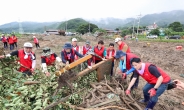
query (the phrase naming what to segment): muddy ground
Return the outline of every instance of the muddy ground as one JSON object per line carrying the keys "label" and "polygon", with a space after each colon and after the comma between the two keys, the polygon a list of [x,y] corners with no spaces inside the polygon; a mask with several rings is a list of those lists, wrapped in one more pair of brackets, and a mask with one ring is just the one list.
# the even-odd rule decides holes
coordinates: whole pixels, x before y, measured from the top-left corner
{"label": "muddy ground", "polygon": [[[136,42],[131,40],[127,40],[125,41],[130,47],[132,52],[140,56],[143,62],[149,62],[154,64],[160,67],[164,70],[170,75],[172,80],[177,79],[181,79],[184,83],[184,78],[179,76],[181,75],[179,74],[184,74],[184,49],[178,51],[175,47],[180,45],[184,47],[184,43],[161,42],[154,42],[142,41]],[[42,48],[47,46],[51,48],[58,56],[60,56],[60,52],[65,42],[69,42],[71,41],[71,37],[67,36],[59,36],[54,35],[50,36],[38,36],[40,43],[41,48],[40,49],[36,49],[34,45],[33,51],[36,53],[37,61],[37,68],[40,68],[40,62],[41,64],[40,57],[42,52]],[[169,109],[178,110],[184,109],[184,105],[180,104],[184,101],[184,91],[174,89],[172,90],[166,91],[163,95],[159,97],[159,100],[154,110],[158,110],[161,104],[165,105],[169,107]],[[86,39],[91,41],[91,45],[93,46],[97,44],[98,40],[95,40],[95,38],[88,36],[82,36],[83,41],[82,39],[78,44],[81,46],[85,44]],[[27,41],[33,43],[33,41],[32,36],[26,36],[28,37],[19,38],[18,41],[18,48],[16,49],[19,49],[23,47],[23,43]],[[135,90],[137,94],[140,94],[142,98],[142,88],[146,82],[145,81],[141,79],[140,82],[139,86],[137,90]],[[112,39],[104,39],[105,45],[106,48],[110,42],[114,42],[114,40]],[[6,49],[6,53],[9,53],[11,51],[7,50]],[[0,43],[0,47],[2,47],[2,43]],[[148,43],[150,43],[150,46],[148,46]],[[117,47],[118,46],[114,47],[117,48]]]}

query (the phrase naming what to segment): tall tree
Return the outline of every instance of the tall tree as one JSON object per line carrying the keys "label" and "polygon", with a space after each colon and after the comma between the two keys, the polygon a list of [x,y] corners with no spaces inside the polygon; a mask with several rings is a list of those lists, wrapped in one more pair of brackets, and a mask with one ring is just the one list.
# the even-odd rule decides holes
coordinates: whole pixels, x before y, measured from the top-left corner
{"label": "tall tree", "polygon": [[183,31],[183,27],[181,23],[179,22],[174,22],[172,23],[167,27],[170,28],[174,31],[177,32],[182,32]]}
{"label": "tall tree", "polygon": [[159,29],[155,29],[151,30],[150,34],[153,35],[157,35],[158,37],[160,33]]}
{"label": "tall tree", "polygon": [[[88,32],[89,32],[89,24],[85,23],[87,24],[83,24],[79,26],[76,30],[78,32],[82,34],[84,34]],[[90,32],[93,32],[93,29],[97,30],[95,29],[98,28],[98,26],[94,24],[91,24],[90,22]]]}

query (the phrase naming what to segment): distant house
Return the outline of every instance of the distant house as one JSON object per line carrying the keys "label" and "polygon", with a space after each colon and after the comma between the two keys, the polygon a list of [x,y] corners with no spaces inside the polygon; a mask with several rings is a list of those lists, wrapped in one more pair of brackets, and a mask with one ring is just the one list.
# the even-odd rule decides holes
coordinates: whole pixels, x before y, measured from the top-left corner
{"label": "distant house", "polygon": [[109,29],[104,29],[107,33],[108,34],[120,34],[121,32],[122,31],[118,31]]}
{"label": "distant house", "polygon": [[147,29],[151,31],[152,30],[158,28],[158,26],[154,21],[154,24],[147,26],[146,27]]}
{"label": "distant house", "polygon": [[59,34],[58,30],[47,30],[46,33],[50,35],[59,35]]}

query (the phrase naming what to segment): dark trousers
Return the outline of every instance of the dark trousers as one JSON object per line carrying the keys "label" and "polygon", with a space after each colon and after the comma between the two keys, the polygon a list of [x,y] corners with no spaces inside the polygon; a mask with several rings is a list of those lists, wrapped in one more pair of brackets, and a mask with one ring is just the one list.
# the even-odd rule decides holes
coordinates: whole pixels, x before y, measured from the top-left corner
{"label": "dark trousers", "polygon": [[8,43],[6,42],[4,42],[4,48],[7,49],[8,47]]}
{"label": "dark trousers", "polygon": [[14,42],[14,45],[17,49],[17,42]]}
{"label": "dark trousers", "polygon": [[14,43],[12,44],[10,44],[10,50],[14,50]]}
{"label": "dark trousers", "polygon": [[39,43],[35,43],[36,48],[40,48]]}
{"label": "dark trousers", "polygon": [[95,60],[95,64],[96,64],[102,61],[103,60]]}
{"label": "dark trousers", "polygon": [[112,61],[111,72],[110,76],[111,75],[112,77],[113,73],[114,63],[114,61]]}
{"label": "dark trousers", "polygon": [[27,70],[23,72],[22,72],[24,76],[28,75],[28,76],[32,75],[31,71]]}
{"label": "dark trousers", "polygon": [[146,108],[150,108],[153,109],[158,100],[158,97],[162,94],[163,94],[166,89],[167,91],[168,83],[163,83],[165,84],[162,83],[158,88],[156,92],[156,95],[152,97],[149,96],[151,95],[147,92],[152,88],[154,88],[155,84],[152,84],[148,83],[143,87],[143,91],[144,97],[145,102],[149,101],[146,107]]}

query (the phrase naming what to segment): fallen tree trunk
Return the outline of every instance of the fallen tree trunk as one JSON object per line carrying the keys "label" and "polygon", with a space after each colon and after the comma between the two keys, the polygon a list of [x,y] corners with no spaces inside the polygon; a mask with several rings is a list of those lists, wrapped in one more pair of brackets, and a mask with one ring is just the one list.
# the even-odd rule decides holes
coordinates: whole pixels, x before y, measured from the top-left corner
{"label": "fallen tree trunk", "polygon": [[29,85],[36,84],[40,84],[40,82],[38,81],[28,81],[24,82],[24,85]]}
{"label": "fallen tree trunk", "polygon": [[[74,77],[69,80],[71,81],[75,80],[79,77],[81,77],[95,70],[100,67],[100,66],[108,61],[112,61],[114,59],[112,58],[110,59],[108,59],[100,62],[94,65],[93,65],[91,69],[87,68],[81,72],[78,73],[77,76]],[[97,73],[97,77],[98,76],[98,74],[102,74],[99,76],[103,76],[103,74],[102,73]]]}

